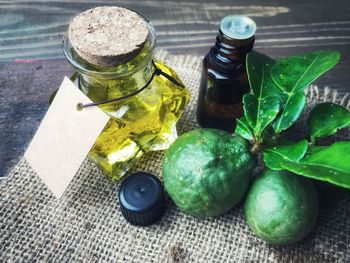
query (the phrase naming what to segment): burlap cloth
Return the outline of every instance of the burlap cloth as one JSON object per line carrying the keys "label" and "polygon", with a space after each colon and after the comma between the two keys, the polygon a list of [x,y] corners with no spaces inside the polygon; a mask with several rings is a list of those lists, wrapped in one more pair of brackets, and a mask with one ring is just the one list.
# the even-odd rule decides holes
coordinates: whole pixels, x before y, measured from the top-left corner
{"label": "burlap cloth", "polygon": [[[129,225],[122,217],[118,200],[118,182],[110,182],[88,159],[84,162],[71,185],[61,200],[56,200],[23,159],[14,168],[0,187],[0,262],[316,262],[350,262],[350,203],[345,201],[322,208],[317,226],[307,238],[298,244],[281,247],[269,245],[255,237],[247,226],[242,211],[242,205],[219,217],[204,219],[194,218],[181,212],[168,200],[166,213],[160,222],[149,227],[137,227]],[[190,90],[192,98],[178,126],[179,133],[196,128],[195,114],[197,91],[199,83],[201,60],[193,57],[174,56],[161,52],[157,55],[175,69]],[[307,111],[318,101],[333,101],[349,106],[347,97],[340,97],[329,89],[320,89],[312,86],[308,91],[309,105]],[[161,162],[164,152],[149,153],[132,169],[149,171],[161,177]],[[349,139],[349,130],[337,136],[341,139]],[[294,135],[305,135],[305,128],[297,130]]]}

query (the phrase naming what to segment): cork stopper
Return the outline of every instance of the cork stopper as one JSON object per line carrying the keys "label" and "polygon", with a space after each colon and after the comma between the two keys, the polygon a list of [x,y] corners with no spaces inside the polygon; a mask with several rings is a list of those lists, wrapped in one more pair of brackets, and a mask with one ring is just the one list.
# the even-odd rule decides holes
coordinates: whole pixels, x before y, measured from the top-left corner
{"label": "cork stopper", "polygon": [[140,52],[144,45],[148,36],[149,30],[144,19],[134,12],[125,8],[117,7],[110,7],[105,6],[94,8],[81,13],[73,19],[69,26],[68,33],[69,40],[74,49],[80,56],[91,64],[105,66],[116,66],[125,63],[135,57]]}

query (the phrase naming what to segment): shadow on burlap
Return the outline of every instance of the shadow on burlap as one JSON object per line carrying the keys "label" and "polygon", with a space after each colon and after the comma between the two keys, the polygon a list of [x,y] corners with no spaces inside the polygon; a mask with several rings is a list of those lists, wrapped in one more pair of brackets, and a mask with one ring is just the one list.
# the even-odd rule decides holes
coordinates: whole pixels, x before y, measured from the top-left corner
{"label": "shadow on burlap", "polygon": [[[121,216],[118,200],[118,182],[112,182],[100,173],[98,169],[89,160],[85,160],[69,188],[61,200],[54,198],[23,158],[14,168],[0,187],[0,262],[7,262],[316,262],[350,262],[350,203],[346,201],[322,208],[317,226],[309,236],[298,244],[280,247],[269,245],[255,237],[246,225],[241,205],[220,217],[204,219],[194,218],[179,211],[169,199],[167,203],[167,210],[161,221],[151,227],[137,227],[129,225]],[[188,56],[171,56],[164,52],[159,52],[158,57],[174,68],[179,74],[191,93],[191,101],[178,125],[179,134],[197,128],[195,112],[200,73],[201,59]],[[349,107],[347,96],[340,98],[328,89],[319,89],[313,86],[308,89],[308,105],[307,112],[314,106],[315,102],[332,101]],[[145,170],[161,177],[161,162],[164,152],[153,152],[144,156],[132,170]],[[306,132],[303,118],[294,130],[292,137],[305,137]],[[337,135],[337,139],[349,140],[349,129]]]}

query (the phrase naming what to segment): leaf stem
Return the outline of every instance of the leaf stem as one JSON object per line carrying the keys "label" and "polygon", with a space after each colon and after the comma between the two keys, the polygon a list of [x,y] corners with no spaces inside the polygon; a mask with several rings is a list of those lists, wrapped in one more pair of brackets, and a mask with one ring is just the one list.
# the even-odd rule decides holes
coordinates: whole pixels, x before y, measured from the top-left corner
{"label": "leaf stem", "polygon": [[255,138],[252,142],[252,145],[251,152],[255,154],[259,153],[262,149],[262,147],[260,146],[262,146],[260,141],[256,139]]}
{"label": "leaf stem", "polygon": [[316,144],[316,140],[315,137],[311,136],[310,135],[310,140],[311,140],[309,144],[310,146],[314,146]]}

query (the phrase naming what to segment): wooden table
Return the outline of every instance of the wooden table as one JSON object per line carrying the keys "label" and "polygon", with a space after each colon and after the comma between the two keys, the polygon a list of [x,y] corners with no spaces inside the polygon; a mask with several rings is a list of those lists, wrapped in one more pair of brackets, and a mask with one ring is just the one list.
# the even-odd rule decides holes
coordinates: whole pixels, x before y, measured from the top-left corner
{"label": "wooden table", "polygon": [[340,51],[342,55],[342,62],[327,75],[319,79],[316,84],[333,88],[342,93],[349,91],[350,83],[350,4],[348,0],[335,0],[329,1],[311,0],[307,1],[289,0],[281,1],[273,0],[257,1],[238,0],[210,1],[205,0],[187,1],[146,1],[132,0],[120,1],[100,0],[52,1],[38,0],[34,1],[22,0],[0,0],[0,151],[0,176],[6,175],[8,169],[16,163],[26,148],[48,107],[48,96],[60,83],[65,75],[71,74],[72,70],[63,57],[61,50],[61,41],[71,19],[79,12],[100,5],[119,5],[139,11],[151,20],[155,26],[158,36],[158,46],[176,54],[186,54],[203,56],[214,42],[220,18],[230,14],[243,14],[252,17],[258,25],[255,49],[276,58],[318,49],[331,49]]}

